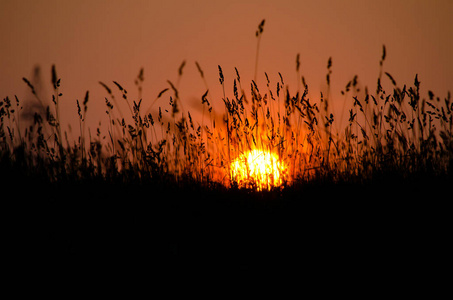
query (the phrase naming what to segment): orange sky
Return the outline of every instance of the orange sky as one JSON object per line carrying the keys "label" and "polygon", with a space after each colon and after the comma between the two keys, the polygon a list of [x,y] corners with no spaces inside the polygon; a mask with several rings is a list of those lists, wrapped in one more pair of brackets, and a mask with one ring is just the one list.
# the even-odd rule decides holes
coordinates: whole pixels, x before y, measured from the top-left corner
{"label": "orange sky", "polygon": [[56,64],[63,94],[61,105],[66,122],[77,119],[76,99],[83,100],[86,90],[90,91],[88,119],[96,124],[104,117],[105,106],[104,101],[105,92],[98,81],[111,84],[114,79],[127,88],[131,95],[137,95],[134,81],[141,67],[145,68],[144,105],[149,104],[163,88],[168,87],[167,80],[176,81],[178,67],[184,59],[187,63],[179,86],[181,99],[189,106],[193,99],[199,100],[206,89],[193,62],[198,61],[204,70],[212,95],[220,97],[217,65],[221,65],[225,74],[227,93],[233,93],[234,66],[238,68],[247,87],[253,78],[256,46],[255,30],[262,19],[266,19],[261,44],[258,82],[264,83],[264,70],[275,84],[278,77],[277,72],[281,72],[289,86],[296,86],[295,58],[298,52],[301,56],[301,72],[307,80],[312,98],[316,99],[324,88],[327,60],[331,56],[333,60],[332,89],[333,99],[353,76],[358,74],[360,84],[375,90],[383,43],[387,48],[387,58],[383,70],[392,74],[398,84],[412,84],[417,72],[422,84],[422,91],[433,90],[437,96],[445,97],[448,90],[453,91],[453,1],[446,0],[406,1],[399,0],[379,1],[290,1],[286,0],[266,1],[247,0],[233,1],[222,0],[178,1],[50,1],[10,1],[0,0],[0,97],[17,95],[22,100],[31,98],[29,91],[21,77],[32,79],[34,65],[40,64],[43,72],[43,84],[49,96],[51,91],[50,76],[51,65]]}

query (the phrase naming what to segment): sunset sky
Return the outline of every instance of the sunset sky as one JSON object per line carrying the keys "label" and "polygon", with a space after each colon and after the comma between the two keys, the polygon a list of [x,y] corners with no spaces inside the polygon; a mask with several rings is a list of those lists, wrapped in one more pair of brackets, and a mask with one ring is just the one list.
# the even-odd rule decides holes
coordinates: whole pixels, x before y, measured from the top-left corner
{"label": "sunset sky", "polygon": [[168,86],[167,80],[177,81],[178,69],[182,61],[186,61],[183,76],[179,84],[180,96],[188,107],[200,99],[206,88],[195,66],[197,60],[203,69],[213,98],[221,96],[217,66],[221,65],[224,71],[227,93],[231,95],[236,66],[248,88],[254,73],[256,46],[255,30],[262,19],[266,20],[260,49],[258,83],[264,84],[264,70],[275,85],[280,71],[291,88],[296,86],[295,58],[300,52],[301,70],[310,88],[311,97],[316,99],[325,87],[326,64],[329,57],[333,59],[332,92],[333,100],[353,76],[359,75],[359,84],[375,91],[383,43],[388,50],[384,70],[393,75],[399,85],[412,84],[416,73],[419,77],[425,97],[428,88],[443,99],[453,87],[453,1],[446,0],[424,1],[399,0],[377,1],[295,1],[285,0],[263,1],[251,0],[229,1],[225,0],[175,1],[59,1],[45,0],[15,1],[0,0],[0,97],[17,95],[21,100],[32,99],[22,77],[33,79],[33,69],[38,64],[41,68],[44,91],[50,100],[52,88],[50,81],[51,66],[55,63],[61,83],[63,117],[69,122],[77,118],[76,99],[82,100],[86,91],[90,91],[88,119],[96,123],[104,117],[105,106],[104,101],[105,91],[97,82],[102,81],[112,86],[113,79],[125,86],[133,97],[137,95],[134,81],[141,67],[144,67],[143,103],[148,106],[160,91]]}

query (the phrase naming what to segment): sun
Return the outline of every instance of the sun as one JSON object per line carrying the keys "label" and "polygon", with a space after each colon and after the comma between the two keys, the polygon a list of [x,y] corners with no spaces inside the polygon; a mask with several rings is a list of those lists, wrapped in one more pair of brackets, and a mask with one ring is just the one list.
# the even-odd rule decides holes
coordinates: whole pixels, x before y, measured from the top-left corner
{"label": "sun", "polygon": [[254,188],[259,191],[266,189],[269,190],[273,187],[281,186],[286,179],[286,174],[287,166],[282,162],[277,154],[272,152],[256,149],[248,151],[238,156],[231,164],[231,170],[232,180],[237,183],[239,187]]}

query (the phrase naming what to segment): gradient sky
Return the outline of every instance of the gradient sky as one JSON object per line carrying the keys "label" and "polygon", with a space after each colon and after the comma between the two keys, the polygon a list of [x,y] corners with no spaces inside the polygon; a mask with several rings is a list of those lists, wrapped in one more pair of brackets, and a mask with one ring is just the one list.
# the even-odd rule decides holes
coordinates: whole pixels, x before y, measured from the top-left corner
{"label": "gradient sky", "polygon": [[115,1],[97,0],[57,1],[47,0],[13,1],[0,0],[0,97],[17,95],[22,100],[31,98],[28,88],[22,81],[22,77],[32,78],[35,65],[41,66],[43,83],[49,99],[51,94],[50,71],[52,64],[56,64],[58,76],[62,78],[61,90],[64,95],[61,99],[62,116],[69,122],[77,119],[76,99],[82,100],[86,91],[90,91],[88,119],[96,123],[104,117],[105,106],[104,101],[105,91],[97,82],[102,81],[112,86],[112,80],[117,81],[127,88],[132,96],[137,93],[133,82],[142,66],[146,72],[143,91],[144,105],[149,104],[163,88],[168,87],[167,80],[177,81],[178,68],[183,60],[187,62],[179,87],[181,99],[188,105],[199,100],[206,89],[193,62],[198,61],[204,70],[212,97],[220,97],[221,88],[218,82],[218,64],[224,69],[227,93],[232,94],[232,83],[235,76],[234,67],[238,68],[247,88],[254,72],[256,44],[255,30],[262,19],[266,19],[261,44],[258,82],[264,83],[264,70],[275,84],[280,71],[290,86],[296,87],[295,57],[300,52],[301,70],[310,88],[311,97],[316,99],[325,87],[326,64],[329,57],[333,59],[332,90],[333,100],[354,75],[359,75],[359,83],[375,91],[383,43],[388,50],[384,70],[391,73],[399,85],[412,84],[417,72],[424,92],[429,89],[442,98],[453,88],[453,1],[447,0],[325,1],[321,0],[305,1],[276,0],[272,1],[243,0],[237,1],[200,0],[196,1]]}

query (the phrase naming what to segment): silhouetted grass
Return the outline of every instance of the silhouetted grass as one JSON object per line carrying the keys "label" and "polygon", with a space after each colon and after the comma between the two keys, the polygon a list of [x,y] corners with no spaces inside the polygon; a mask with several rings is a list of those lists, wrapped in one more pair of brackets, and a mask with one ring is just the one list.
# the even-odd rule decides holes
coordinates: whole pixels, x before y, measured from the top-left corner
{"label": "silhouetted grass", "polygon": [[[21,125],[22,105],[17,97],[13,101],[7,97],[0,102],[1,110],[0,144],[2,164],[21,169],[25,176],[39,176],[51,182],[68,179],[77,180],[95,179],[133,181],[146,179],[158,181],[190,182],[207,186],[222,184],[226,186],[253,187],[253,177],[241,183],[231,176],[230,163],[246,151],[260,149],[278,154],[279,159],[288,166],[283,175],[284,186],[288,187],[313,180],[347,181],[368,180],[386,173],[398,173],[402,178],[424,173],[439,176],[450,174],[453,160],[452,115],[453,104],[449,96],[442,100],[430,91],[427,99],[419,94],[420,84],[416,75],[412,86],[399,87],[389,73],[384,73],[394,87],[391,92],[384,91],[378,77],[376,94],[359,92],[357,76],[348,82],[343,93],[346,98],[345,109],[349,117],[338,120],[329,107],[329,92],[314,100],[309,99],[307,85],[303,82],[303,89],[290,93],[280,73],[280,81],[272,85],[266,73],[267,87],[261,91],[253,80],[250,84],[250,94],[242,89],[239,73],[234,81],[233,98],[227,97],[222,70],[219,65],[220,84],[223,90],[224,113],[215,112],[208,90],[199,98],[203,106],[202,120],[194,120],[189,111],[184,110],[177,88],[169,81],[171,93],[165,88],[155,99],[168,96],[168,106],[159,106],[157,116],[150,112],[152,107],[146,108],[147,114],[142,113],[142,99],[132,100],[123,86],[113,80],[114,87],[129,107],[129,116],[117,109],[114,89],[101,82],[107,93],[105,99],[108,122],[107,133],[97,127],[95,135],[86,136],[85,116],[89,105],[88,90],[82,104],[76,99],[75,108],[79,117],[80,136],[74,141],[69,141],[66,133],[61,132],[58,108],[60,80],[56,78],[55,66],[52,70],[54,81],[53,107],[47,106],[34,113],[31,124]],[[37,99],[42,103],[30,82],[23,78]],[[331,60],[329,58],[327,83],[330,87]],[[144,81],[142,69],[135,84]],[[339,127],[346,120],[346,125]]]}

